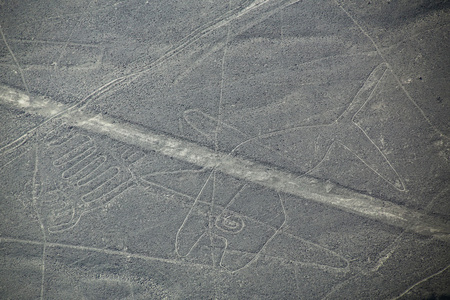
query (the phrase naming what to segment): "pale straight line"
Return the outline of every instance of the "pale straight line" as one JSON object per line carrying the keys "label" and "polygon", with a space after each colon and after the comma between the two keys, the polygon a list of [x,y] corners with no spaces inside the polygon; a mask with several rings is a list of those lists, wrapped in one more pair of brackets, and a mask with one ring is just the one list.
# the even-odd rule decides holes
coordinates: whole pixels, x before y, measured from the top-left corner
{"label": "pale straight line", "polygon": [[153,261],[172,264],[183,266],[189,266],[196,267],[202,269],[207,268],[211,268],[210,266],[191,262],[181,260],[148,256],[141,254],[132,253],[124,251],[99,248],[88,246],[65,244],[61,243],[36,241],[5,237],[0,237],[0,243],[17,243],[22,244],[44,246],[48,248],[61,248],[77,250],[82,251],[89,251],[104,254],[121,256],[129,258],[141,259],[147,261]]}
{"label": "pale straight line", "polygon": [[[91,246],[87,246],[50,242],[46,242],[45,244],[47,248],[60,248],[69,249],[87,252],[92,252],[129,258],[141,259],[145,261],[154,262],[158,262],[181,266],[194,267],[200,269],[214,269],[215,271],[228,273],[230,272],[223,269],[218,269],[213,266],[193,262],[181,259],[174,259],[150,256],[143,254],[133,253],[124,251],[93,247]],[[314,267],[324,271],[340,273],[348,273],[348,266],[344,268],[332,267],[326,265],[322,265],[314,263],[310,263],[294,261],[290,261],[290,260],[265,254],[261,256],[269,257],[276,260],[288,262],[307,267]],[[44,246],[44,242],[37,240],[31,240],[8,237],[0,237],[0,243],[16,243],[24,245]]]}
{"label": "pale straight line", "polygon": [[[223,99],[225,80],[225,65],[226,57],[228,46],[230,35],[230,27],[228,24],[227,32],[227,36],[225,44],[223,51],[223,54],[221,62],[221,76],[220,87],[219,100],[218,107],[217,122],[214,134],[214,137],[215,151],[219,151],[219,145],[218,136],[222,128],[222,123]],[[229,1],[229,5],[230,3],[232,1]]]}
{"label": "pale straight line", "polygon": [[16,65],[18,69],[23,83],[26,91],[29,93],[29,90],[27,82],[25,78],[23,70],[20,65],[14,53],[10,47],[7,41],[1,26],[0,24],[0,35],[1,35],[4,42]]}
{"label": "pale straight line", "polygon": [[431,279],[436,276],[441,274],[450,268],[450,265],[447,265],[446,267],[435,273],[421,280],[408,288],[408,289],[398,296],[394,298],[391,299],[393,300],[397,300],[408,294],[413,288]]}
{"label": "pale straight line", "polygon": [[444,241],[450,242],[450,226],[445,221],[405,207],[348,189],[328,181],[317,179],[307,176],[303,176],[271,167],[239,157],[213,150],[188,141],[152,131],[148,128],[105,117],[100,115],[92,116],[79,110],[69,113],[59,114],[64,109],[63,105],[48,99],[36,97],[30,106],[22,99],[28,97],[25,93],[12,88],[0,86],[0,91],[4,91],[0,96],[0,103],[12,105],[29,113],[36,114],[49,118],[57,114],[69,124],[94,133],[105,135],[113,139],[183,161],[191,163],[203,168],[215,169],[231,176],[252,182],[282,192],[335,207],[345,211],[375,220],[423,235],[433,236]]}
{"label": "pale straight line", "polygon": [[47,238],[46,237],[46,233],[43,222],[42,222],[40,214],[38,210],[36,191],[36,180],[38,169],[38,163],[39,165],[37,150],[36,148],[35,152],[35,156],[33,176],[32,183],[32,197],[33,201],[32,201],[36,214],[39,223],[43,236],[43,243],[41,263],[41,276],[40,299],[44,299],[45,278],[46,264],[46,248],[47,244],[46,242]]}
{"label": "pale straight line", "polygon": [[384,55],[380,48],[375,41],[371,36],[349,12],[338,0],[333,0],[334,2],[349,18],[358,28],[370,41],[382,59],[388,66],[398,85],[402,90],[408,99],[416,108],[420,113],[427,123],[441,136],[449,139],[450,137],[445,134],[435,126],[427,116],[424,111],[417,103],[412,97],[408,90],[404,86],[396,73],[395,73],[393,68]]}

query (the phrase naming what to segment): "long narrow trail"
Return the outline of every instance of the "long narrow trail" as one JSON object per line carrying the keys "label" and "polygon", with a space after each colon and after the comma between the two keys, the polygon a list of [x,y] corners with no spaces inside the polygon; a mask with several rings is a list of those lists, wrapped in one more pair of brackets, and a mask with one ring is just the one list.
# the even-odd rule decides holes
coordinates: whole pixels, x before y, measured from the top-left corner
{"label": "long narrow trail", "polygon": [[[100,115],[91,115],[79,109],[72,110],[50,99],[41,97],[33,97],[32,102],[26,92],[2,85],[0,89],[0,104],[10,106],[20,110],[47,118],[57,116],[69,124],[94,133],[105,135],[113,139],[148,150],[152,151],[206,168],[213,168],[223,173],[308,200],[325,204],[361,216],[426,236],[431,236],[450,243],[450,224],[438,218],[402,206],[351,190],[328,181],[305,176],[299,177],[295,174],[258,163],[225,153],[218,152],[191,142],[165,134],[154,132],[150,129]],[[18,148],[25,143],[17,143]],[[9,152],[11,147],[6,146]],[[25,134],[24,138],[30,136]]]}

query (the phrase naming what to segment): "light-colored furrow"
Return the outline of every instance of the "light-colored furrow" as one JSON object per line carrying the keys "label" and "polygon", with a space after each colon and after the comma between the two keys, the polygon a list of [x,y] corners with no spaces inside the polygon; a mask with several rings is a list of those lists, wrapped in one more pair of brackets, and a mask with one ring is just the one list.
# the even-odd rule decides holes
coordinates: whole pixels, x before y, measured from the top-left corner
{"label": "light-colored furrow", "polygon": [[[240,157],[218,152],[191,142],[154,132],[148,128],[141,127],[99,115],[92,116],[80,111],[59,115],[66,123],[94,133],[105,135],[113,139],[148,150],[155,151],[161,154],[205,168],[215,169],[229,175],[265,186],[275,190],[297,196],[309,200],[325,204],[349,212],[423,235],[429,235],[444,241],[450,242],[450,225],[439,219],[405,207],[351,190],[328,181],[316,179],[308,176],[299,177],[295,174],[263,165]],[[27,104],[29,97],[25,92],[2,86],[0,90],[0,103],[10,105],[32,114],[38,114],[44,117],[50,118],[64,109],[62,105],[51,100],[37,97],[33,99],[32,105]]]}

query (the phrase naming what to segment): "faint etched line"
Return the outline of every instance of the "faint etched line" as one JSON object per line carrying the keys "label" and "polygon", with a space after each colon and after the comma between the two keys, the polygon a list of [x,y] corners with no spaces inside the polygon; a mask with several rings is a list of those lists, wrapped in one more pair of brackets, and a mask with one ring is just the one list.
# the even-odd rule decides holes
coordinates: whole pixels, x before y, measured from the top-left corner
{"label": "faint etched line", "polygon": [[[112,250],[101,248],[92,247],[86,246],[74,245],[59,243],[47,242],[45,247],[52,248],[62,248],[83,251],[87,251],[110,255],[119,256],[129,258],[141,259],[145,261],[166,263],[174,265],[190,267],[194,267],[199,269],[203,269],[207,268],[212,269],[219,272],[227,272],[224,270],[217,269],[210,266],[191,262],[187,262],[183,260],[169,259],[155,257],[123,251]],[[0,242],[25,244],[42,246],[45,243],[38,241],[27,240],[12,238],[4,237],[0,237]]]}
{"label": "faint etched line", "polygon": [[87,149],[76,157],[75,163],[65,170],[62,174],[62,178],[64,179],[68,179],[73,177],[80,173],[84,168],[86,164],[90,162],[97,149],[95,146],[92,146]]}
{"label": "faint etched line", "polygon": [[332,297],[334,293],[335,293],[350,283],[353,279],[358,278],[362,275],[357,274],[339,283],[332,287],[330,291],[323,297],[320,299],[323,300],[335,299],[335,297]]}
{"label": "faint etched line", "polygon": [[392,67],[388,62],[373,38],[369,34],[359,23],[343,6],[338,0],[333,0],[338,7],[344,12],[359,29],[364,35],[368,38],[375,48],[377,52],[383,60],[388,66],[392,73],[398,85],[402,90],[407,97],[409,101],[413,104],[420,113],[425,120],[440,136],[450,139],[450,137],[446,135],[436,127],[426,115],[423,109],[419,106],[406,89],[397,75],[394,71]]}
{"label": "faint etched line", "polygon": [[29,94],[29,88],[22,69],[18,61],[8,43],[5,36],[1,24],[0,27],[0,33],[5,44],[15,63],[18,69],[27,94]]}
{"label": "faint etched line", "polygon": [[[111,119],[99,115],[92,117],[80,111],[72,114],[65,114],[64,119],[72,125],[89,131],[108,136],[113,139],[149,150],[193,164],[203,168],[216,169],[226,174],[265,186],[275,190],[291,194],[310,200],[330,205],[340,209],[421,234],[430,235],[445,241],[450,241],[450,227],[441,220],[401,206],[366,195],[358,193],[342,186],[321,180],[308,177],[297,178],[295,174],[274,168],[269,168],[264,165],[238,157],[223,153],[211,151],[211,149],[183,140],[177,139],[166,135],[154,133],[147,128]],[[31,113],[40,113],[30,109],[26,110]],[[48,101],[46,105],[53,105]]]}
{"label": "faint etched line", "polygon": [[[224,90],[225,78],[225,67],[226,55],[228,47],[227,46],[229,42],[230,36],[230,25],[228,25],[227,28],[227,35],[223,52],[221,63],[221,75],[220,86],[219,99],[217,117],[217,122],[216,127],[214,133],[214,137],[215,151],[219,151],[219,144],[218,135],[221,129],[222,123],[222,112],[223,108],[222,106]],[[229,1],[229,6],[231,3],[231,1]]]}
{"label": "faint etched line", "polygon": [[[248,267],[258,259],[259,259],[261,255],[265,250],[267,246],[283,229],[286,223],[286,213],[284,203],[281,197],[280,193],[277,193],[279,198],[284,218],[282,223],[279,228],[276,228],[275,231],[270,237],[262,246],[260,250],[256,253],[255,254],[253,258],[242,267],[236,270],[234,270],[230,273],[234,273],[242,270]],[[221,262],[221,266],[225,268],[226,267],[222,265],[222,260]]]}
{"label": "faint etched line", "polygon": [[403,236],[404,235],[404,231],[398,235],[392,243],[383,250],[380,254],[381,256],[374,267],[370,269],[370,272],[377,272],[384,264],[387,260],[389,260],[393,253],[397,250],[399,246],[398,242]]}
{"label": "faint etched line", "polygon": [[450,268],[450,265],[447,265],[446,267],[435,273],[419,281],[411,286],[406,290],[398,296],[394,298],[391,299],[393,300],[397,300],[408,294],[413,288],[423,283],[444,272],[448,269]]}
{"label": "faint etched line", "polygon": [[[325,154],[322,160],[316,163],[313,168],[304,172],[302,176],[310,173],[323,162],[335,142],[339,142],[342,146],[356,157],[378,176],[399,191],[407,191],[403,180],[386,156],[376,144],[361,127],[355,121],[355,117],[372,97],[380,82],[387,72],[387,63],[381,63],[372,71],[364,83],[345,110],[331,123],[314,125],[298,126],[276,130],[247,139],[233,148],[232,153],[247,143],[258,141],[264,138],[268,138],[280,135],[284,133],[300,131],[306,129],[312,129],[323,130],[329,143]],[[336,135],[338,129],[344,133],[344,138],[347,138],[344,125],[348,130],[352,128],[348,126],[354,126],[359,129],[359,134],[363,134],[362,138],[370,142],[371,147],[375,147],[373,151],[366,151],[367,159],[362,157],[345,144],[345,140]],[[377,164],[382,157],[382,162],[387,164],[386,170],[395,174],[395,181],[390,180],[378,171],[366,161],[370,159],[375,159]]]}
{"label": "faint etched line", "polygon": [[81,219],[83,215],[94,210],[99,209],[109,203],[124,192],[131,186],[134,184],[128,181],[121,183],[121,184],[99,198],[97,198],[88,202],[84,202],[76,204],[77,205],[72,208],[74,212],[73,212],[71,220],[57,225],[49,226],[48,231],[51,233],[60,233],[71,229],[77,225]]}
{"label": "faint etched line", "polygon": [[[49,172],[59,171],[61,176],[68,185],[69,190],[60,189],[52,192],[55,201],[49,201],[50,207],[50,215],[46,219],[49,233],[63,232],[76,226],[84,214],[95,209],[105,206],[121,194],[134,183],[126,171],[120,168],[111,161],[113,158],[108,159],[104,154],[100,156],[96,143],[90,136],[74,132],[65,122],[58,122],[62,124],[55,124],[50,132],[44,135],[43,144],[47,146],[44,150],[43,155],[50,156],[51,165],[58,168]],[[43,202],[53,198],[45,194],[40,197]],[[73,198],[75,202],[68,204],[63,199]],[[133,159],[132,154],[126,158]],[[70,192],[77,193],[74,197]],[[42,183],[45,187],[46,180]]]}
{"label": "faint etched line", "polygon": [[103,155],[95,157],[92,156],[90,162],[89,160],[85,160],[81,161],[84,163],[88,163],[88,164],[78,171],[76,174],[80,174],[77,177],[77,183],[76,181],[77,186],[83,186],[85,185],[92,180],[95,175],[92,175],[99,172],[100,172],[100,167],[104,165],[107,160],[106,156]]}
{"label": "faint etched line", "polygon": [[[369,51],[361,52],[353,54],[339,54],[327,56],[299,63],[296,66],[300,68],[303,67],[310,67],[310,66],[321,62],[326,63],[330,63],[329,61],[334,59],[358,57],[359,56],[366,57],[372,55],[379,54],[375,50],[373,51]],[[235,84],[238,85],[245,81],[252,80],[256,80],[260,77],[275,76],[273,77],[279,76],[279,69],[275,69],[273,70],[268,70],[261,74],[258,73],[245,76],[245,78],[234,81]],[[305,86],[312,85],[320,83],[324,83],[326,81],[312,81],[299,83],[295,83],[299,86]],[[336,80],[327,80],[326,82],[327,84],[336,82],[355,81],[353,80],[348,80],[340,78]],[[282,70],[283,74],[287,70]]]}
{"label": "faint etched line", "polygon": [[35,149],[35,154],[34,169],[32,181],[32,202],[38,221],[41,230],[43,237],[42,247],[43,245],[41,264],[42,265],[41,270],[41,276],[40,295],[40,299],[43,300],[44,298],[44,294],[45,272],[45,263],[46,251],[47,241],[45,228],[38,210],[37,197],[37,193],[36,188],[38,187],[37,183],[38,169],[39,158],[37,149]]}
{"label": "faint etched line", "polygon": [[[194,200],[194,203],[192,204],[190,209],[188,213],[182,223],[180,227],[177,231],[175,241],[175,250],[178,256],[183,257],[188,256],[190,252],[191,252],[195,245],[191,247],[187,253],[185,254],[180,254],[179,249],[179,241],[181,232],[185,226],[190,217],[197,205],[200,197],[205,188],[208,184],[212,177],[215,171],[211,171],[203,186],[202,187]],[[195,242],[197,243],[200,239],[200,238]]]}
{"label": "faint etched line", "polygon": [[316,263],[306,263],[302,262],[301,264],[308,265],[317,265],[324,266],[324,269],[332,268],[329,270],[335,270],[337,269],[342,271],[340,272],[346,272],[350,271],[350,264],[349,260],[342,255],[339,254],[325,247],[307,240],[285,231],[286,228],[282,228],[283,232],[282,231],[283,234],[292,238],[296,240],[298,240],[305,244],[315,248],[318,248],[323,251],[327,253],[340,259],[345,262],[345,267],[333,267],[320,264]]}

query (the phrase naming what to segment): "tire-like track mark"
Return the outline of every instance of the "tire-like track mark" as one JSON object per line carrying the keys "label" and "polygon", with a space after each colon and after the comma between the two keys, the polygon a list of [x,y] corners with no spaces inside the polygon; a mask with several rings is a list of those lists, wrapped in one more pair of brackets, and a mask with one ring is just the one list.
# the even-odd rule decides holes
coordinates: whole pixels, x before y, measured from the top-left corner
{"label": "tire-like track mark", "polygon": [[273,168],[221,152],[216,152],[208,148],[164,134],[152,132],[150,129],[99,115],[93,116],[79,110],[71,113],[60,114],[65,110],[64,106],[51,100],[37,97],[32,105],[23,100],[28,97],[24,92],[3,86],[0,90],[0,103],[13,106],[17,109],[22,109],[31,114],[36,114],[49,118],[57,114],[69,125],[81,128],[88,131],[104,135],[127,144],[134,145],[146,150],[154,151],[208,169],[215,169],[229,175],[262,185],[279,191],[324,204],[365,217],[423,235],[428,235],[447,242],[450,242],[450,227],[445,221],[405,207],[351,190],[328,181],[317,179],[307,176],[299,177],[295,174]]}

